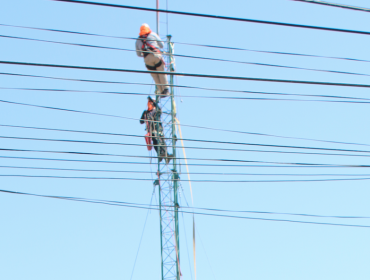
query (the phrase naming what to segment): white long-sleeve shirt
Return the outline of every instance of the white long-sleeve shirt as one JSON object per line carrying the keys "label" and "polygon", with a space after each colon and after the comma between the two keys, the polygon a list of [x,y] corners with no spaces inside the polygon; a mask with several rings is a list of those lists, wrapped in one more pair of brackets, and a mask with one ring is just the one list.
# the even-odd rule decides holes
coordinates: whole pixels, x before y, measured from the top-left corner
{"label": "white long-sleeve shirt", "polygon": [[[159,49],[163,48],[164,46],[162,41],[158,35],[156,33],[152,32],[151,32],[146,39],[148,43]],[[143,43],[141,38],[138,38],[136,41],[136,50],[137,56],[142,57],[144,56],[142,49]]]}

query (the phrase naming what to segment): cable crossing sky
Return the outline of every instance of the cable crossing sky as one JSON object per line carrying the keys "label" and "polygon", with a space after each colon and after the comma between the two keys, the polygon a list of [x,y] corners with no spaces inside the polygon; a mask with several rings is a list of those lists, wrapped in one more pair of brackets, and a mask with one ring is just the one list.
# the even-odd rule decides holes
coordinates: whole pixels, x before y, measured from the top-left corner
{"label": "cable crossing sky", "polygon": [[314,4],[322,5],[327,6],[340,8],[353,10],[357,11],[370,12],[370,9],[368,8],[353,6],[341,4],[329,2],[324,1],[308,0],[291,0],[293,1],[309,3]]}
{"label": "cable crossing sky", "polygon": [[317,26],[296,24],[280,22],[269,21],[252,19],[232,17],[214,15],[194,13],[178,11],[140,7],[124,5],[110,4],[106,3],[85,1],[73,0],[50,0],[53,1],[62,2],[91,5],[107,7],[129,9],[146,11],[157,12],[172,14],[192,16],[209,18],[227,20],[253,23],[273,25],[291,27],[310,29],[326,31],[330,31],[355,34],[370,35],[370,31],[364,31],[345,29],[334,28]]}
{"label": "cable crossing sky", "polygon": [[[327,82],[307,81],[291,80],[277,79],[257,78],[217,75],[199,74],[187,73],[171,72],[171,75],[178,76],[184,76],[202,78],[224,79],[239,80],[251,81],[266,82],[285,83],[302,84],[313,85],[330,86],[353,87],[366,88],[370,88],[370,84],[362,84],[340,83]],[[0,64],[16,65],[23,66],[33,66],[42,67],[61,68],[69,69],[88,70],[103,71],[122,72],[128,72],[141,74],[148,73],[152,73],[153,71],[125,69],[94,67],[80,66],[64,65],[37,63],[20,62],[12,61],[0,61]],[[166,75],[169,73],[165,71],[154,71],[158,74],[162,74]]]}

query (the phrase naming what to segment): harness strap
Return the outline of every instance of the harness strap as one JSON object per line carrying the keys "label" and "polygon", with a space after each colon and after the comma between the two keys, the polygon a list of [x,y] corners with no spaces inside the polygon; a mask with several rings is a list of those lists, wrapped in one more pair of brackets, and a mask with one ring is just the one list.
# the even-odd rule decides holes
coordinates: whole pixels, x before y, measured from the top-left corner
{"label": "harness strap", "polygon": [[147,37],[148,37],[150,33],[149,34],[141,35],[142,36],[138,37],[142,39],[142,51],[144,52],[144,56],[145,58],[148,54],[147,51],[149,50],[153,52],[161,53],[160,50],[148,42],[147,41]]}
{"label": "harness strap", "polygon": [[150,66],[146,64],[147,69],[151,71],[157,71],[155,70],[163,64],[163,62],[161,59],[158,63],[153,66]]}

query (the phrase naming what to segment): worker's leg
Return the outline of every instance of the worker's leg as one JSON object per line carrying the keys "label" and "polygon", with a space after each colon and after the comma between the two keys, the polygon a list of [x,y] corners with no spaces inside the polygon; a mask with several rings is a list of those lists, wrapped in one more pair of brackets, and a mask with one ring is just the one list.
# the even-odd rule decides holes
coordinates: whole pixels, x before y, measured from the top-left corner
{"label": "worker's leg", "polygon": [[172,154],[168,154],[167,149],[167,147],[164,138],[163,133],[158,134],[160,135],[154,134],[152,135],[155,136],[151,139],[153,139],[153,143],[155,150],[156,150],[159,162],[161,162],[164,157],[165,160],[167,165],[173,158],[173,156]]}
{"label": "worker's leg", "polygon": [[161,84],[160,75],[155,73],[155,70],[152,74],[151,72],[151,75],[157,86],[159,94],[160,93],[162,93],[164,89],[164,88]]}
{"label": "worker's leg", "polygon": [[152,137],[152,140],[154,148],[157,153],[158,156],[158,150],[159,146],[158,148],[158,143],[155,137]]}
{"label": "worker's leg", "polygon": [[159,162],[161,162],[163,157],[162,154],[161,147],[158,141],[157,140],[158,138],[157,137],[153,137],[152,140],[153,141],[153,145],[157,154],[157,155]]}
{"label": "worker's leg", "polygon": [[[158,74],[159,78],[159,83],[163,85],[162,88],[161,92],[163,95],[163,92],[166,88],[168,92],[169,90],[168,82],[167,77],[167,75],[163,74]],[[157,71],[165,71],[165,66],[163,62],[159,67],[156,68]]]}
{"label": "worker's leg", "polygon": [[160,148],[160,153],[162,157],[166,157],[167,155],[167,147],[164,140],[163,135],[162,137],[158,137],[158,141]]}
{"label": "worker's leg", "polygon": [[[163,92],[164,88],[161,84],[160,76],[156,73],[155,72],[156,68],[155,66],[161,61],[159,57],[151,53],[144,58],[144,61],[148,69],[148,70],[153,71],[151,74],[152,77],[154,81],[158,88],[158,90],[161,94]],[[153,66],[153,70],[148,68],[152,68]]]}

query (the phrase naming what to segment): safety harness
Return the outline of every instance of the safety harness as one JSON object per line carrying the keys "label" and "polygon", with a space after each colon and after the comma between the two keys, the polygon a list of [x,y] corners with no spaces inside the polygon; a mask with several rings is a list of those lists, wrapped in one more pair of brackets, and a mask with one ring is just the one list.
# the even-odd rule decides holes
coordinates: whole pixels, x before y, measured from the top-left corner
{"label": "safety harness", "polygon": [[[161,54],[161,51],[157,48],[147,41],[147,37],[151,34],[150,33],[143,35],[139,36],[139,37],[142,41],[142,49],[144,57],[144,58],[151,53],[148,52],[158,53]],[[153,66],[148,65],[146,64],[147,69],[151,71],[154,71],[164,63],[165,62],[161,59],[158,63]]]}

